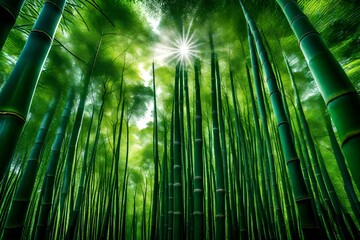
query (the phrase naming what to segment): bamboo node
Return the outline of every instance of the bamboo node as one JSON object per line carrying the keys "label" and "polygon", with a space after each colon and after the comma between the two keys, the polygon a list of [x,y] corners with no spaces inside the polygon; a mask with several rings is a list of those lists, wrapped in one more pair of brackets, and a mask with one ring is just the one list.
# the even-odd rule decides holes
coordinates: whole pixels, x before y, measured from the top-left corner
{"label": "bamboo node", "polygon": [[293,162],[300,161],[300,159],[298,158],[294,158],[296,159],[291,159],[287,160],[287,165],[288,165]]}
{"label": "bamboo node", "polygon": [[172,213],[175,215],[182,215],[182,212],[177,211],[177,212]]}
{"label": "bamboo node", "polygon": [[225,192],[225,189],[217,189],[216,192]]}
{"label": "bamboo node", "polygon": [[42,30],[36,29],[34,29],[30,32],[34,32],[37,33],[35,32],[42,34],[43,34],[48,38],[49,38],[50,41],[52,41],[52,37],[46,32]]}
{"label": "bamboo node", "polygon": [[203,215],[203,212],[198,211],[194,211],[193,214],[194,215]]}
{"label": "bamboo node", "polygon": [[45,1],[45,3],[49,3],[52,4],[61,11],[62,14],[63,10],[59,5],[54,2],[50,0],[46,0],[48,1]]}
{"label": "bamboo node", "polygon": [[297,203],[309,200],[311,200],[311,198],[312,197],[309,196],[305,197],[298,199],[295,200],[296,202]]}
{"label": "bamboo node", "polygon": [[342,142],[342,149],[344,145],[351,140],[355,138],[359,137],[360,133],[359,129],[358,131],[351,132],[346,138],[345,136],[345,138]]}
{"label": "bamboo node", "polygon": [[0,115],[11,115],[15,116],[19,118],[24,122],[26,122],[26,119],[24,117],[17,113],[13,112],[8,112],[4,111],[6,112],[0,112]]}
{"label": "bamboo node", "polygon": [[280,126],[285,124],[289,124],[288,121],[285,121],[278,123],[277,127],[281,127]]}
{"label": "bamboo node", "polygon": [[181,168],[181,165],[174,165],[173,169],[174,167],[174,169],[179,168]]}
{"label": "bamboo node", "polygon": [[4,9],[10,14],[14,21],[16,21],[16,16],[10,11],[11,10],[7,8],[7,7],[0,4],[0,6]]}
{"label": "bamboo node", "polygon": [[318,32],[314,31],[310,31],[308,32],[302,36],[299,40],[299,45],[303,39],[310,35],[315,34],[320,34]]}

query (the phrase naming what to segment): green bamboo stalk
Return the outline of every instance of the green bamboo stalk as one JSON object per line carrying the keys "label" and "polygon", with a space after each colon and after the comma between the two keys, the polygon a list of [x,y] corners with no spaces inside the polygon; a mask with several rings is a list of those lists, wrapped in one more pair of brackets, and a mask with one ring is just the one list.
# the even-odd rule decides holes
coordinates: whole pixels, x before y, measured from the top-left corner
{"label": "green bamboo stalk", "polygon": [[340,170],[344,183],[345,190],[348,197],[354,214],[358,222],[360,221],[360,210],[359,205],[360,207],[359,201],[357,197],[351,181],[351,177],[349,173],[349,171],[346,165],[344,157],[341,151],[341,149],[336,139],[334,131],[331,124],[331,121],[328,116],[325,116],[325,122],[328,133],[330,140],[332,150],[334,153],[335,158]]}
{"label": "green bamboo stalk", "polygon": [[[121,204],[121,214],[120,212],[121,220],[121,239],[125,239],[126,221],[126,206],[127,186],[128,172],[129,152],[130,145],[129,128],[129,124],[130,116],[128,116],[126,121],[126,148],[125,163],[125,167],[124,172],[122,193]],[[151,217],[149,214],[149,218]]]}
{"label": "green bamboo stalk", "polygon": [[187,183],[186,187],[187,195],[187,225],[186,229],[187,233],[187,239],[193,239],[194,227],[194,217],[193,212],[194,214],[193,189],[193,174],[194,176],[193,170],[194,166],[193,165],[193,147],[192,134],[191,121],[190,106],[188,82],[188,75],[187,66],[188,65],[184,64],[184,84],[185,106],[186,115],[187,137],[187,144],[184,145],[186,150],[184,156],[186,156],[186,175]]}
{"label": "green bamboo stalk", "polygon": [[225,239],[226,235],[225,212],[225,190],[224,177],[223,162],[221,153],[220,138],[219,131],[218,114],[216,83],[215,56],[214,45],[212,35],[211,33],[209,36],[210,41],[211,57],[211,80],[212,110],[212,122],[213,142],[213,146],[216,168],[216,226],[215,231],[216,235],[216,239]]}
{"label": "green bamboo stalk", "polygon": [[358,188],[360,189],[360,171],[358,171],[360,164],[359,160],[360,150],[360,115],[354,113],[360,110],[360,98],[351,82],[342,67],[336,60],[331,52],[325,45],[321,37],[309,20],[296,3],[291,0],[277,0],[298,40],[302,51],[305,57],[327,107],[338,133],[342,149],[346,158],[351,174]]}
{"label": "green bamboo stalk", "polygon": [[[211,194],[213,193],[212,188],[210,172],[210,168],[209,164],[211,164],[211,157],[209,157],[208,150],[208,145],[206,141],[206,138],[203,138],[204,144],[204,169],[206,174],[204,176],[204,190],[206,194],[204,205],[205,207],[206,212],[205,217],[206,220],[205,229],[207,229],[205,236],[206,236],[206,239],[214,239],[214,235],[213,216],[213,199]],[[211,139],[211,134],[209,128],[208,129],[209,137],[209,142]]]}
{"label": "green bamboo stalk", "polygon": [[152,63],[153,83],[153,88],[154,94],[153,92],[154,110],[154,114],[153,141],[153,147],[154,169],[154,186],[152,204],[152,211],[151,230],[150,239],[154,240],[157,236],[157,220],[158,222],[157,215],[158,202],[159,192],[159,182],[158,184],[159,173],[158,169],[159,163],[158,139],[158,130],[157,115],[156,94],[155,72],[155,68],[154,63]]}
{"label": "green bamboo stalk", "polygon": [[[233,169],[236,164],[234,161],[237,161],[234,136],[234,129],[230,113],[231,111],[228,99],[228,97],[226,97],[227,113],[227,119],[229,135],[228,137],[229,139],[230,150],[228,155],[229,163],[229,175],[234,177],[234,173],[236,177],[235,171]],[[232,238],[237,239],[239,238],[239,229],[238,216],[237,218],[238,211],[234,211],[232,215],[232,223],[233,227]],[[231,197],[231,202],[232,206],[236,206],[236,200],[237,195],[236,186],[236,179],[235,177],[235,181],[230,181],[229,192],[229,193]],[[234,208],[237,209],[236,207]]]}
{"label": "green bamboo stalk", "polygon": [[230,71],[230,80],[231,86],[232,98],[234,109],[234,113],[235,119],[237,143],[238,148],[236,152],[235,147],[234,145],[232,151],[234,167],[235,179],[236,187],[238,196],[239,222],[239,233],[240,239],[244,239],[248,238],[247,224],[245,219],[244,206],[244,199],[242,195],[242,190],[240,180],[240,165],[239,167],[240,152],[241,146],[238,144],[240,144],[241,134],[240,128],[241,126],[241,122],[240,117],[238,111],[238,105],[235,92],[234,81],[232,71]]}
{"label": "green bamboo stalk", "polygon": [[[84,155],[82,169],[78,189],[78,194],[76,198],[76,202],[74,208],[71,213],[69,226],[67,230],[65,238],[68,239],[74,239],[76,235],[75,234],[75,228],[77,224],[81,205],[83,200],[83,195],[86,190],[85,180],[87,169],[92,167],[94,161],[100,133],[102,119],[103,119],[105,103],[105,99],[106,92],[102,94],[102,100],[99,112],[97,125],[93,147],[90,157],[89,165],[87,165],[87,158],[90,138],[93,119],[95,110],[94,105],[93,108],[92,115],[90,121],[90,125],[88,131],[87,138]],[[71,203],[71,207],[73,206]]]}
{"label": "green bamboo stalk", "polygon": [[226,218],[227,218],[227,222],[229,235],[230,238],[234,238],[231,234],[233,233],[233,228],[231,220],[232,218],[232,211],[230,203],[229,193],[228,189],[229,185],[228,168],[228,163],[226,146],[227,146],[226,142],[224,117],[222,108],[223,108],[222,100],[221,81],[219,63],[216,55],[215,68],[216,76],[217,106],[218,104],[219,125],[219,129],[221,144],[221,150],[223,165],[224,177],[225,183],[224,181],[225,197],[225,207],[227,215]]}
{"label": "green bamboo stalk", "polygon": [[173,198],[174,188],[173,190],[174,176],[174,120],[175,100],[174,98],[173,104],[171,117],[170,136],[170,160],[169,173],[168,180],[169,178],[168,193],[168,231],[167,236],[168,234],[168,239],[171,240],[173,235],[173,206],[174,202]]}
{"label": "green bamboo stalk", "polygon": [[196,112],[195,121],[195,139],[194,144],[195,148],[194,157],[194,180],[193,178],[194,186],[193,190],[194,200],[194,236],[195,240],[205,239],[204,230],[204,202],[203,163],[203,145],[202,122],[202,115],[201,100],[199,78],[200,66],[200,62],[196,61],[194,66],[195,76],[196,107],[195,112]]}
{"label": "green bamboo stalk", "polygon": [[[229,177],[230,176],[236,176],[234,169],[237,164],[235,161],[238,161],[235,146],[235,141],[234,137],[235,135],[234,131],[235,127],[233,125],[231,112],[237,112],[230,108],[230,106],[228,97],[225,93],[226,107],[226,117],[228,128],[228,140],[230,149],[229,149],[227,158],[229,159],[228,166]],[[237,216],[239,213],[237,206],[236,200],[238,196],[236,189],[237,182],[237,178],[235,178],[235,181],[230,181],[229,184],[229,192],[231,204],[234,210],[232,214],[232,218],[231,220],[233,228],[232,230],[231,237],[235,239],[239,239],[239,225],[238,216]]]}
{"label": "green bamboo stalk", "polygon": [[[275,170],[274,161],[274,157],[271,144],[269,131],[268,127],[266,109],[263,94],[261,81],[259,73],[259,69],[258,62],[255,51],[254,41],[249,28],[248,29],[248,34],[250,49],[251,61],[253,68],[253,73],[258,107],[265,141],[264,145],[264,149],[266,149],[265,158],[266,159],[264,167],[267,171],[271,185],[267,191],[268,203],[271,208],[269,211],[270,213],[269,217],[273,227],[274,226],[273,217],[274,219],[273,207],[272,195],[274,195],[275,203],[275,208],[281,212],[281,209],[279,209],[279,201],[278,199],[279,195],[276,183]],[[277,216],[280,224],[284,224],[283,220],[281,220],[282,213],[277,212]],[[270,232],[270,239],[274,233]],[[282,230],[282,236],[284,239],[284,233]],[[283,228],[284,226],[280,227]]]}
{"label": "green bamboo stalk", "polygon": [[341,212],[340,205],[338,204],[338,200],[336,195],[330,195],[330,191],[328,194],[328,190],[332,188],[332,183],[328,181],[325,182],[322,175],[324,172],[320,170],[318,155],[315,148],[315,144],[311,135],[309,126],[306,119],[295,82],[295,79],[291,68],[284,53],[285,62],[290,77],[295,95],[295,99],[299,115],[305,135],[306,140],[308,148],[309,148],[311,157],[313,164],[314,169],[317,183],[322,196],[324,200],[325,207],[330,217],[335,217],[336,224],[334,227],[338,228],[343,238],[347,239],[346,234],[347,234],[342,222],[342,217],[340,216]]}
{"label": "green bamboo stalk", "polygon": [[[247,73],[248,73],[248,77],[247,77],[250,95],[251,104],[252,108],[253,116],[256,138],[256,143],[257,147],[256,151],[256,155],[259,162],[258,164],[262,180],[261,183],[262,188],[265,189],[265,175],[263,165],[261,159],[263,159],[264,152],[263,148],[264,148],[260,130],[260,127],[259,118],[256,106],[255,99],[253,92],[253,88],[251,83],[251,79],[249,75],[248,71],[248,66],[246,66]],[[258,62],[256,58],[252,58],[253,62],[252,63],[254,70],[252,71],[258,71],[258,64],[254,61]],[[254,74],[254,76],[258,77],[258,74]],[[258,101],[260,101],[260,96],[258,96]],[[233,87],[233,82],[232,84],[232,89]]]}
{"label": "green bamboo stalk", "polygon": [[145,188],[143,192],[143,205],[142,212],[143,210],[142,219],[141,229],[142,231],[141,235],[142,239],[146,240],[147,239],[146,228],[146,207],[147,191],[147,180],[145,183]]}
{"label": "green bamboo stalk", "polygon": [[[335,215],[335,223],[339,231],[340,235],[342,239],[353,239],[355,238],[351,229],[347,227],[345,222],[346,220],[344,217],[343,210],[339,199],[336,193],[335,189],[331,180],[328,172],[325,166],[323,157],[318,147],[318,145],[316,145],[316,150],[318,158],[318,160],[321,170],[321,174],[326,184],[329,196],[331,199],[332,204],[334,205]],[[355,232],[353,233],[357,234],[356,238],[359,238],[359,234]]]}
{"label": "green bamboo stalk", "polygon": [[240,3],[252,34],[253,34],[257,50],[264,72],[270,95],[270,99],[273,107],[279,133],[284,156],[287,163],[289,174],[297,204],[301,226],[305,239],[317,237],[318,239],[322,238],[322,232],[315,220],[315,217],[311,202],[312,201],[311,197],[308,193],[305,184],[300,165],[300,160],[297,155],[296,150],[291,135],[288,121],[287,121],[282,102],[281,95],[278,89],[272,68],[266,52],[259,32],[255,23],[247,12],[244,6],[240,0]]}
{"label": "green bamboo stalk", "polygon": [[22,7],[25,1],[26,0],[0,0],[0,51],[1,51],[10,31],[13,27],[19,14]]}
{"label": "green bamboo stalk", "polygon": [[179,90],[180,68],[180,64],[177,64],[176,68],[175,81],[175,89],[174,93],[175,97],[174,114],[174,156],[173,175],[174,173],[173,180],[173,226],[173,231],[172,240],[178,240],[183,239],[183,213],[184,215],[183,208],[183,203],[182,180],[182,154],[181,150],[180,117]]}
{"label": "green bamboo stalk", "polygon": [[67,0],[52,0],[45,3],[24,47],[20,56],[15,66],[0,92],[0,156],[0,179],[2,179],[7,168],[10,163],[17,143],[25,123],[42,68],[45,61],[50,50],[53,38],[62,15],[63,10]]}
{"label": "green bamboo stalk", "polygon": [[46,113],[43,118],[34,144],[31,153],[27,162],[25,170],[21,178],[14,196],[11,207],[6,220],[1,239],[21,239],[22,235],[22,231],[24,226],[26,214],[30,203],[30,199],[34,188],[37,172],[40,163],[40,159],[44,146],[46,137],[55,112],[56,107],[58,100],[58,96],[56,96],[51,102]]}
{"label": "green bamboo stalk", "polygon": [[[88,90],[90,81],[97,59],[100,49],[102,43],[103,35],[101,35],[93,58],[91,64],[88,68],[85,76],[84,77],[84,83],[82,91],[80,97],[79,105],[78,106],[74,124],[72,130],[65,162],[66,163],[65,168],[61,193],[60,206],[60,214],[64,214],[65,202],[67,198],[71,180],[71,176],[73,167],[73,163],[76,149],[81,129],[83,118],[86,99],[88,94]],[[67,220],[63,217],[60,219],[63,221]]]}
{"label": "green bamboo stalk", "polygon": [[136,240],[137,238],[136,239],[137,233],[137,223],[136,218],[137,220],[136,213],[136,187],[135,190],[133,201],[134,202],[133,207],[133,212],[132,229],[132,240]]}
{"label": "green bamboo stalk", "polygon": [[161,218],[160,223],[159,233],[160,235],[160,239],[164,240],[167,239],[168,225],[168,162],[167,164],[168,159],[167,155],[168,150],[167,141],[167,125],[166,120],[165,118],[163,122],[164,128],[164,151],[163,156],[162,171],[161,196],[162,196],[161,203],[162,201],[160,217]]}

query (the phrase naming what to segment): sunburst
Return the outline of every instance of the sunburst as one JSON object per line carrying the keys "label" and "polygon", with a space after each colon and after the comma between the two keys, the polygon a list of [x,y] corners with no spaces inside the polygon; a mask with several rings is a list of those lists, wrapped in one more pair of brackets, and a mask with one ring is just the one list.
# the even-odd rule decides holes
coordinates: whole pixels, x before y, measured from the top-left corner
{"label": "sunburst", "polygon": [[199,52],[198,48],[201,44],[195,39],[195,33],[197,32],[191,30],[191,23],[187,30],[183,29],[181,34],[170,34],[173,36],[165,36],[167,35],[160,36],[163,38],[162,43],[158,45],[155,51],[156,57],[165,60],[166,62],[170,62],[174,61],[183,63],[184,64],[188,64],[194,58],[198,57]]}

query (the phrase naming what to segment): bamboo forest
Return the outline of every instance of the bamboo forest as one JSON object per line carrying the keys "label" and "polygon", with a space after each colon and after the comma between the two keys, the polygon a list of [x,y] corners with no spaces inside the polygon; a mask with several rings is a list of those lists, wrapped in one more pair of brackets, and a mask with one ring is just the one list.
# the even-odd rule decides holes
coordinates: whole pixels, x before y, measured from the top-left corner
{"label": "bamboo forest", "polygon": [[325,239],[340,240],[360,239],[360,0],[31,0],[0,0],[0,240],[78,239],[209,240]]}

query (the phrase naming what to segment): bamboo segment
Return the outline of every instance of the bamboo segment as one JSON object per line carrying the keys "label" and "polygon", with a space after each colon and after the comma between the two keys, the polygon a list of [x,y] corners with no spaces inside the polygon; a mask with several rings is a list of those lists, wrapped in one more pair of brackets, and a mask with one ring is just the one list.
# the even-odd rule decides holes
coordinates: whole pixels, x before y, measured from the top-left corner
{"label": "bamboo segment", "polygon": [[46,1],[31,32],[19,58],[15,66],[2,89],[0,93],[0,147],[0,178],[1,180],[10,162],[19,137],[24,125],[41,72],[44,63],[50,50],[53,38],[62,15],[63,10],[67,0]]}
{"label": "bamboo segment", "polygon": [[10,31],[14,25],[22,7],[25,1],[26,0],[0,0],[0,51],[1,51]]}
{"label": "bamboo segment", "polygon": [[355,113],[360,110],[360,98],[350,80],[341,66],[336,60],[330,51],[325,45],[321,37],[309,20],[296,3],[291,0],[277,0],[298,40],[302,51],[307,61],[309,67],[319,88],[321,94],[327,106],[328,110],[337,130],[341,144],[342,149],[345,155],[352,176],[358,188],[360,189],[360,171],[357,171],[360,167],[359,157],[360,153],[360,115]]}

